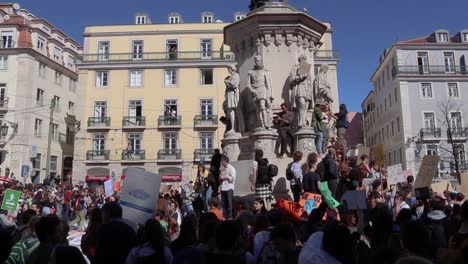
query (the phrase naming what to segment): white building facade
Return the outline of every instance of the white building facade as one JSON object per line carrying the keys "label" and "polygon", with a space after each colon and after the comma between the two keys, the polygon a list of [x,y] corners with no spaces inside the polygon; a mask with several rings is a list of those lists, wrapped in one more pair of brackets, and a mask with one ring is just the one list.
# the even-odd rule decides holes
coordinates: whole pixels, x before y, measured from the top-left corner
{"label": "white building facade", "polygon": [[466,60],[468,53],[468,29],[452,35],[446,30],[438,30],[428,36],[396,43],[390,48],[386,49],[380,59],[380,63],[372,77],[373,89],[362,103],[363,115],[364,137],[366,146],[372,147],[378,144],[384,144],[385,165],[389,166],[401,163],[404,170],[411,170],[416,175],[424,155],[441,155],[439,170],[441,176],[454,174],[455,170],[455,156],[459,163],[461,173],[467,169],[465,149],[467,148],[468,132],[468,87],[468,78]]}
{"label": "white building facade", "polygon": [[[46,167],[49,129],[51,125],[50,175],[60,175],[64,178],[72,171],[74,132],[77,123],[74,117],[77,100],[77,84],[78,76],[75,64],[75,59],[81,52],[80,44],[75,41],[46,21],[33,15],[16,4],[0,4],[0,121],[2,127],[0,145],[1,153],[0,176],[13,177],[20,181],[37,183],[42,182],[46,175]],[[54,109],[50,120],[50,108]]]}

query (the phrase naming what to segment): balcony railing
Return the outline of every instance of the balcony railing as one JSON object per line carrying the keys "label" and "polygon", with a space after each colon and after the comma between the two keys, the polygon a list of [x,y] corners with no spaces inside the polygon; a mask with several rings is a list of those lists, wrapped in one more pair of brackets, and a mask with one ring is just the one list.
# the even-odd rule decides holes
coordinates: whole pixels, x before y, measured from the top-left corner
{"label": "balcony railing", "polygon": [[181,149],[162,149],[158,151],[158,160],[181,160],[182,156],[181,151]]}
{"label": "balcony railing", "polygon": [[214,153],[214,149],[196,149],[194,152],[194,159],[197,160],[202,160],[202,159],[206,161],[211,159],[211,158]]}
{"label": "balcony railing", "polygon": [[197,127],[213,126],[217,126],[218,124],[218,116],[216,115],[196,115],[194,119],[194,125]]}
{"label": "balcony railing", "polygon": [[195,51],[186,51],[184,52],[146,52],[135,57],[133,53],[120,53],[98,54],[83,54],[79,60],[78,58],[78,63],[100,63],[98,62],[107,63],[118,63],[134,61],[155,61],[153,62],[162,61],[196,61],[201,60],[230,61],[234,61],[234,55],[232,52],[214,51],[209,52]]}
{"label": "balcony railing", "polygon": [[142,127],[146,126],[146,117],[144,116],[125,116],[122,121],[122,126],[130,128],[131,127]]}
{"label": "balcony railing", "polygon": [[8,106],[9,98],[5,97],[2,99],[0,99],[0,111],[4,111],[8,109]]}
{"label": "balcony railing", "polygon": [[335,50],[319,50],[315,53],[314,58],[316,60],[338,60],[340,57],[339,51]]}
{"label": "balcony railing", "polygon": [[415,65],[401,65],[392,68],[392,76],[396,77],[395,76],[400,74],[409,75],[466,75],[468,70],[467,66],[459,66],[437,65],[429,65],[425,66]]}
{"label": "balcony railing", "polygon": [[109,155],[110,151],[108,150],[90,150],[88,151],[87,152],[87,160],[90,161],[104,161],[109,160]]}
{"label": "balcony railing", "polygon": [[441,132],[441,128],[422,128],[420,132],[420,137],[422,140],[432,138],[432,139],[437,138],[441,138],[442,134]]}
{"label": "balcony railing", "polygon": [[123,150],[122,153],[122,160],[127,161],[138,161],[145,160],[145,150]]}
{"label": "balcony railing", "polygon": [[103,128],[110,127],[111,118],[109,117],[89,117],[88,120],[88,128]]}
{"label": "balcony railing", "polygon": [[158,127],[168,127],[166,128],[175,127],[180,127],[181,125],[181,116],[159,116],[158,121]]}
{"label": "balcony railing", "polygon": [[0,48],[3,49],[12,48],[16,48],[16,42],[12,40],[2,40],[4,39],[0,40]]}
{"label": "balcony railing", "polygon": [[452,137],[452,139],[456,140],[458,138],[464,138],[468,137],[468,128],[459,127],[455,127],[451,129]]}

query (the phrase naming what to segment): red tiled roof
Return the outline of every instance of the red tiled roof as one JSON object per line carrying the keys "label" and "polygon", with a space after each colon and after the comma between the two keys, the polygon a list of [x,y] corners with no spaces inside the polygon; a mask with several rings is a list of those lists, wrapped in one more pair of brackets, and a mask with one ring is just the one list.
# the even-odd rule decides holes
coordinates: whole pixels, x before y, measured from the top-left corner
{"label": "red tiled roof", "polygon": [[426,37],[422,37],[408,40],[404,41],[400,41],[396,43],[398,44],[415,44],[428,43],[432,43],[435,41],[432,41],[430,36],[424,36]]}

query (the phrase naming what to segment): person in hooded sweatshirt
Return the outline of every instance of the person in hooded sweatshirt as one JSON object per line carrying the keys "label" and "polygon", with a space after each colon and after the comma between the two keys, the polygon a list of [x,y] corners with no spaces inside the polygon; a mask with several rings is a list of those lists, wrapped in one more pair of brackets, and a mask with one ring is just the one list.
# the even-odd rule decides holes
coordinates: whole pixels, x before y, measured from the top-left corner
{"label": "person in hooded sweatshirt", "polygon": [[[449,222],[448,218],[443,211],[445,205],[445,201],[438,197],[434,197],[430,203],[430,210],[426,217],[422,219],[425,223],[426,229],[429,235],[430,247],[432,253],[435,254],[439,248],[448,248],[448,240],[451,234],[448,234],[447,230],[448,228]],[[431,256],[435,258],[435,255]]]}

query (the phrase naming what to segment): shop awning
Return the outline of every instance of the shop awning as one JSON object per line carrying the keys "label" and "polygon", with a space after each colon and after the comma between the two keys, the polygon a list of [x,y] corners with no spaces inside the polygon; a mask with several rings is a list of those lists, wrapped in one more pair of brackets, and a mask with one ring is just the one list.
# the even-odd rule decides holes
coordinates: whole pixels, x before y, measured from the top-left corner
{"label": "shop awning", "polygon": [[182,175],[182,168],[178,167],[162,167],[164,168],[160,168],[158,172],[161,176],[162,178],[162,182],[181,182],[183,178]]}
{"label": "shop awning", "polygon": [[163,175],[162,178],[162,182],[181,182],[182,180],[182,175]]}
{"label": "shop awning", "polygon": [[87,170],[87,176],[85,177],[85,181],[88,182],[102,182],[106,181],[110,179],[110,175],[109,170],[108,168],[97,167],[99,168],[91,168]]}
{"label": "shop awning", "polygon": [[85,181],[88,182],[104,182],[110,179],[110,176],[109,175],[97,176],[92,176],[88,175],[85,177]]}

